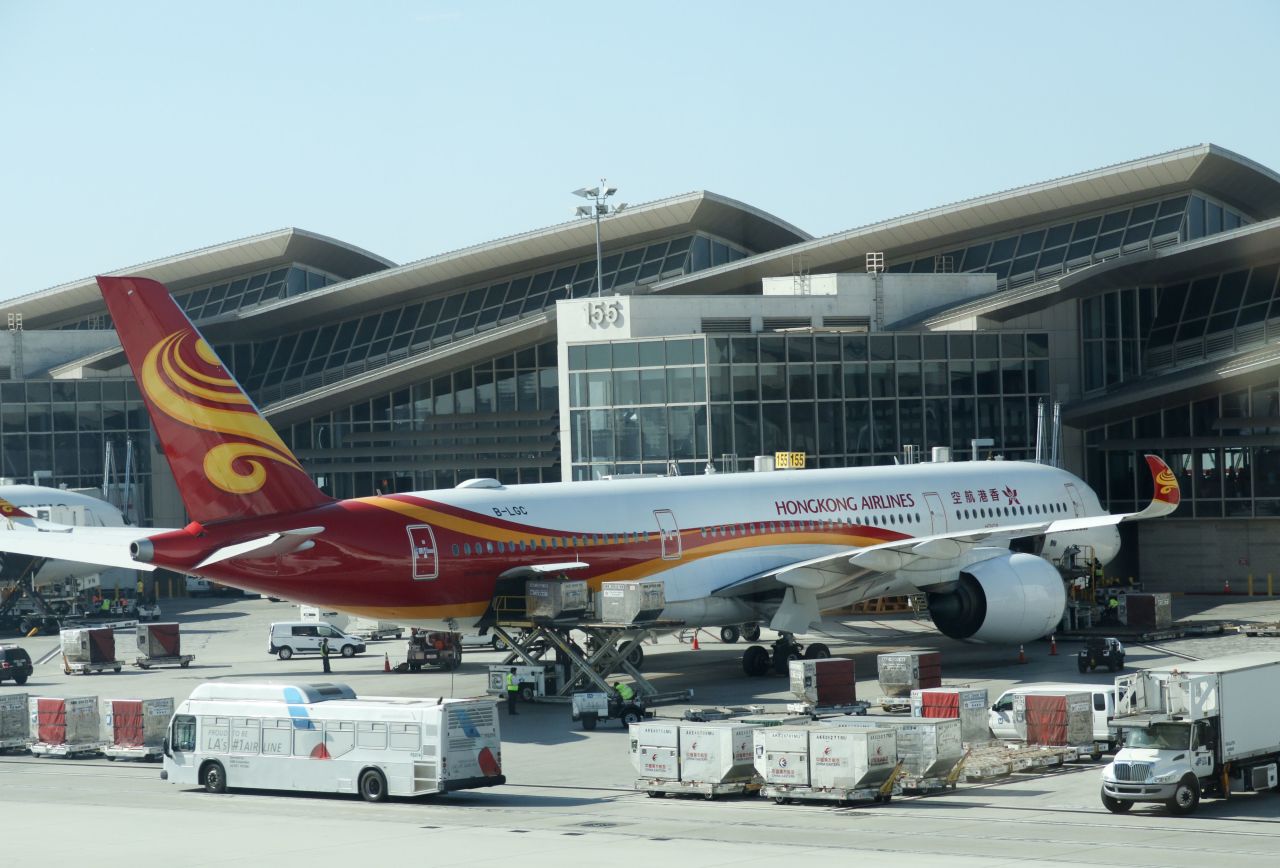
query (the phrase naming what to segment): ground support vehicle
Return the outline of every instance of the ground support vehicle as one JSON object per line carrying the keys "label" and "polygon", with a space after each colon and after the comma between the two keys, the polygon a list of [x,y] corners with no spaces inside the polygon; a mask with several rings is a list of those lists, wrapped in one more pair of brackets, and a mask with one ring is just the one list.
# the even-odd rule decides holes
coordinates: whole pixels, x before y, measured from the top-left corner
{"label": "ground support vehicle", "polygon": [[851,788],[847,787],[815,787],[761,784],[759,791],[761,796],[772,799],[778,805],[807,801],[833,802],[839,804],[849,804],[866,802],[885,803],[890,802],[896,790],[896,778],[890,777],[881,785],[874,787]]}
{"label": "ground support vehicle", "polygon": [[175,666],[186,669],[195,658],[195,655],[188,654],[179,656],[150,658],[148,657],[139,657],[135,659],[134,665],[141,669],[146,670],[154,667]]}
{"label": "ground support vehicle", "polygon": [[101,734],[101,722],[97,697],[29,697],[29,710],[31,743],[29,749],[34,756],[75,757],[99,754],[105,743]]}
{"label": "ground support vehicle", "polygon": [[1077,653],[1077,664],[1080,673],[1090,672],[1099,667],[1104,667],[1109,671],[1119,671],[1124,669],[1125,661],[1125,651],[1123,645],[1116,637],[1099,637],[1091,636],[1086,641],[1086,647]]}
{"label": "ground support vehicle", "polygon": [[1057,695],[1085,692],[1091,695],[1093,710],[1092,737],[1093,741],[1091,753],[1096,759],[1114,750],[1117,744],[1117,733],[1111,722],[1116,713],[1116,688],[1114,684],[1037,683],[1012,688],[1002,693],[989,709],[987,720],[989,734],[998,739],[1025,741],[1026,735],[1025,714],[1020,718],[1016,707],[1019,696],[1028,694]]}
{"label": "ground support vehicle", "polygon": [[794,702],[786,704],[786,709],[788,713],[808,715],[813,720],[840,715],[850,715],[863,716],[867,715],[871,704],[862,700],[845,704],[828,706],[819,706],[804,702]]}
{"label": "ground support vehicle", "polygon": [[0,682],[7,680],[12,680],[19,686],[23,685],[33,673],[34,669],[31,659],[27,651],[18,645],[0,645]]}
{"label": "ground support vehicle", "polygon": [[64,674],[92,674],[109,670],[119,673],[123,665],[116,657],[114,630],[109,627],[95,627],[91,628],[63,629],[60,633],[60,643],[62,654]]}
{"label": "ground support vehicle", "polygon": [[1280,758],[1280,653],[1252,652],[1156,668],[1117,678],[1118,712],[1111,724],[1122,732],[1124,746],[1102,773],[1101,803],[1113,813],[1125,813],[1137,802],[1164,802],[1173,814],[1193,813],[1204,795],[1227,797],[1234,792],[1277,788]]}
{"label": "ground support vehicle", "polygon": [[1037,746],[1029,747],[993,742],[986,745],[971,747],[965,758],[958,779],[967,782],[980,782],[1019,772],[1056,767],[1080,758],[1079,752],[1073,748],[1056,748]]}
{"label": "ground support vehicle", "polygon": [[76,674],[80,675],[97,674],[108,671],[115,673],[121,673],[123,666],[123,662],[116,660],[97,662],[69,661],[64,658],[63,665],[64,673],[69,675]]}
{"label": "ground support vehicle", "polygon": [[414,672],[420,671],[425,665],[448,671],[455,670],[461,666],[462,658],[461,636],[457,633],[426,632],[416,633],[409,638],[406,661],[409,671]]}
{"label": "ground support vehicle", "polygon": [[903,763],[897,758],[896,735],[892,729],[873,727],[843,727],[810,724],[802,726],[761,727],[753,731],[754,767],[763,784],[760,793],[780,804],[796,801],[822,801],[842,803],[889,800],[895,791]]}
{"label": "ground support vehicle", "polygon": [[25,752],[31,742],[29,718],[29,696],[24,693],[12,694],[0,694],[0,753],[13,750]]}
{"label": "ground support vehicle", "polygon": [[365,801],[382,802],[389,796],[421,796],[504,784],[497,705],[489,699],[359,697],[346,685],[334,683],[269,684],[250,682],[210,682],[199,685],[177,709],[166,737],[163,778],[179,785],[200,785],[213,794],[236,788],[359,794]]}
{"label": "ground support vehicle", "polygon": [[762,785],[758,782],[746,782],[742,781],[715,783],[702,781],[679,781],[639,778],[634,785],[637,791],[645,792],[649,797],[659,797],[667,795],[686,795],[697,796],[709,800],[724,796],[746,795],[759,793]]}
{"label": "ground support vehicle", "polygon": [[181,640],[180,625],[176,622],[143,625],[138,625],[136,633],[136,642],[138,649],[144,653],[135,659],[135,665],[142,669],[148,669],[154,666],[176,666],[187,668],[195,656],[181,654]]}
{"label": "ground support vehicle", "polygon": [[631,762],[638,775],[634,788],[653,797],[667,794],[700,796],[705,799],[758,792],[760,785],[754,763],[754,733],[758,726],[737,720],[699,721],[664,719],[636,723],[629,728]]}
{"label": "ground support vehicle", "polygon": [[321,640],[327,640],[330,654],[349,658],[366,651],[365,641],[348,634],[325,622],[303,621],[274,623],[270,625],[268,653],[277,656],[282,660],[288,660],[296,654],[307,653],[321,653]]}
{"label": "ground support vehicle", "polygon": [[646,707],[644,698],[637,696],[629,700],[622,700],[613,690],[606,692],[580,692],[573,694],[571,701],[572,721],[581,723],[583,729],[589,731],[595,729],[598,722],[616,718],[625,727],[654,716],[654,712]]}

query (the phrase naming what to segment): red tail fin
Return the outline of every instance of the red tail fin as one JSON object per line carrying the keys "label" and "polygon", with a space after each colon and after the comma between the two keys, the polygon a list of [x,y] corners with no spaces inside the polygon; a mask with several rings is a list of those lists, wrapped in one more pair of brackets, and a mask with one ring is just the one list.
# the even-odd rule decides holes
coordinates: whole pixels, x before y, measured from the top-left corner
{"label": "red tail fin", "polygon": [[331,502],[303,471],[299,463],[222,364],[162,284],[148,279],[132,277],[97,277],[99,285],[191,518],[202,523],[260,515],[294,512]]}

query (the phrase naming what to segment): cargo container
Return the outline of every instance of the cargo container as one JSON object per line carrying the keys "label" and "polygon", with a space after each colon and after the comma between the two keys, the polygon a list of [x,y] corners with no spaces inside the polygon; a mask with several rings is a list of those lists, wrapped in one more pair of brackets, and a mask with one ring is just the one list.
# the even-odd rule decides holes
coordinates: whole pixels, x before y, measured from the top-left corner
{"label": "cargo container", "polygon": [[1116,678],[1117,714],[1111,723],[1122,732],[1123,746],[1102,773],[1101,803],[1110,811],[1123,814],[1137,802],[1164,802],[1173,813],[1186,814],[1196,810],[1202,795],[1226,796],[1237,791],[1276,789],[1280,764],[1280,653],[1253,652],[1175,664]]}
{"label": "cargo container", "polygon": [[1092,754],[1095,759],[1115,748],[1117,735],[1111,722],[1116,713],[1116,689],[1114,684],[1093,685],[1078,683],[1040,683],[1014,687],[1001,694],[988,711],[988,726],[992,735],[997,739],[1018,740],[1025,738],[1025,722],[1016,718],[1014,709],[1017,695],[1026,694],[1050,694],[1087,693],[1091,694],[1092,710],[1092,737],[1094,742]]}
{"label": "cargo container", "polygon": [[175,665],[186,668],[194,658],[194,655],[182,655],[181,650],[180,624],[174,623],[138,624],[136,635],[137,648],[141,653],[135,660],[135,665],[143,669],[148,669],[154,666]]}
{"label": "cargo container", "polygon": [[961,722],[955,718],[939,718],[870,716],[834,718],[822,721],[821,725],[833,728],[890,728],[895,732],[897,758],[903,765],[904,775],[922,787],[929,782],[946,778],[965,756],[961,733]]}
{"label": "cargo container", "polygon": [[908,697],[913,690],[940,687],[942,682],[941,653],[936,651],[908,650],[877,655],[877,669],[879,685],[883,694],[889,697]]}
{"label": "cargo container", "polygon": [[526,583],[526,613],[531,620],[543,621],[580,618],[588,612],[590,601],[589,587],[586,581],[569,581],[531,580]]}
{"label": "cargo container", "polygon": [[895,730],[883,728],[846,728],[827,727],[810,730],[810,787],[817,789],[862,789],[877,787],[887,779],[898,763]]}
{"label": "cargo container", "polygon": [[64,672],[82,674],[112,670],[119,673],[123,666],[116,658],[114,630],[106,626],[99,628],[84,628],[61,630],[60,640]]}
{"label": "cargo container", "polygon": [[1121,596],[1118,617],[1121,622],[1131,627],[1150,629],[1166,629],[1172,626],[1171,594],[1167,593],[1130,593]]}
{"label": "cargo container", "polygon": [[618,581],[602,583],[600,592],[596,596],[598,603],[598,614],[602,622],[612,624],[628,624],[656,620],[665,606],[664,584],[660,581]]}
{"label": "cargo container", "polygon": [[100,752],[102,745],[100,717],[97,698],[85,696],[65,698],[47,697],[29,697],[30,750],[35,755],[73,756]]}
{"label": "cargo container", "polygon": [[809,726],[778,726],[758,728],[753,732],[754,766],[765,785],[783,785],[791,787],[808,787],[810,782],[809,775]]}
{"label": "cargo container", "polygon": [[28,694],[22,693],[0,694],[0,752],[10,750],[25,750],[31,740],[30,733]]}
{"label": "cargo container", "polygon": [[849,706],[856,700],[855,664],[853,658],[838,658],[793,660],[789,662],[790,691],[793,696],[814,710]]}
{"label": "cargo container", "polygon": [[106,699],[102,703],[103,735],[106,743],[102,750],[109,758],[158,759],[162,756],[163,742],[170,721],[174,712],[174,700],[170,698],[154,699]]}
{"label": "cargo container", "polygon": [[1089,753],[1093,753],[1093,717],[1092,694],[1083,692],[1054,694],[1019,694],[1015,696],[1014,713],[1015,720],[1019,721],[1025,743],[1030,746],[1071,747],[1083,748]]}
{"label": "cargo container", "polygon": [[911,695],[911,714],[916,717],[931,718],[955,718],[961,721],[961,739],[967,743],[989,742],[990,736],[988,716],[988,695],[985,688],[968,688],[941,687],[912,690]]}
{"label": "cargo container", "polygon": [[680,777],[680,722],[675,720],[662,721],[647,721],[631,724],[629,728],[631,762],[638,776],[642,779],[662,781],[678,781]]}

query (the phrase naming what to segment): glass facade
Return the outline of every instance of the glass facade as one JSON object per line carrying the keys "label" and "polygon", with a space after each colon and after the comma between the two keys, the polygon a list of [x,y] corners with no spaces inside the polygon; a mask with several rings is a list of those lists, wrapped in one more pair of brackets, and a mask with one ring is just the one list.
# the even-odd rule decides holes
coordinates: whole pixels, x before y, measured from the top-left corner
{"label": "glass facade", "polygon": [[548,342],[518,350],[476,365],[441,374],[414,385],[365,400],[290,427],[280,433],[322,488],[335,497],[348,498],[383,493],[451,487],[470,477],[492,477],[506,484],[560,480],[556,343]]}
{"label": "glass facade", "polygon": [[[193,290],[177,296],[177,300],[191,319],[196,321],[282,298],[296,296],[340,281],[342,279],[299,265],[253,273],[227,281]],[[60,327],[68,329],[110,329],[114,327],[109,314],[105,312]]]}
{"label": "glass facade", "polygon": [[[251,366],[242,372],[245,388],[261,403],[266,404],[385,365],[551,308],[557,300],[584,297],[596,292],[596,262],[593,258],[526,274],[432,298],[273,338],[253,345]],[[603,257],[604,291],[611,292],[723,264],[750,255],[745,249],[699,234],[656,242]]]}
{"label": "glass facade", "polygon": [[132,478],[140,497],[135,506],[143,521],[150,520],[151,427],[135,381],[118,379],[89,380],[41,380],[0,382],[0,475],[23,483],[36,481],[48,487],[99,488],[103,485],[105,450],[113,449],[113,474],[109,484],[122,484],[128,440],[134,441]]}
{"label": "glass facade", "polygon": [[958,248],[942,248],[908,260],[890,261],[887,271],[905,273],[968,272],[995,273],[1000,290],[1020,286],[1119,255],[1155,248],[1236,228],[1252,221],[1245,215],[1196,193],[1151,201],[1051,224],[1046,224],[971,242]]}
{"label": "glass facade", "polygon": [[806,452],[809,466],[834,467],[891,463],[904,446],[950,446],[958,457],[969,454],[973,438],[991,437],[1010,460],[1032,456],[1037,402],[1049,395],[1049,341],[1044,332],[841,335],[780,335],[771,333],[583,344],[568,348],[573,479],[628,473],[665,473],[673,460],[682,474],[701,472],[710,459],[722,470],[751,470],[753,456],[785,451]]}

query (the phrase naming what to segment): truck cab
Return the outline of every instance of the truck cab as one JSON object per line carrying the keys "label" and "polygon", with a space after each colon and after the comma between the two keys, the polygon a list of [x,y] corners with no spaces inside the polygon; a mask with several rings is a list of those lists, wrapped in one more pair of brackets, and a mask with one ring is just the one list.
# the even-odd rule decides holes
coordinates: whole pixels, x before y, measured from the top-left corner
{"label": "truck cab", "polygon": [[1124,813],[1137,801],[1165,802],[1175,813],[1189,813],[1197,807],[1202,791],[1215,790],[1216,742],[1211,721],[1168,720],[1156,718],[1146,719],[1123,720],[1120,731],[1124,746],[1103,773],[1102,799],[1104,806],[1114,813]]}

